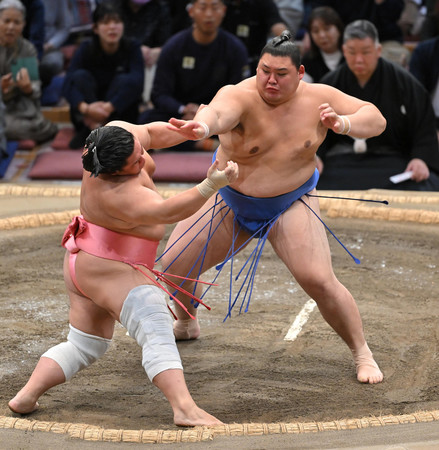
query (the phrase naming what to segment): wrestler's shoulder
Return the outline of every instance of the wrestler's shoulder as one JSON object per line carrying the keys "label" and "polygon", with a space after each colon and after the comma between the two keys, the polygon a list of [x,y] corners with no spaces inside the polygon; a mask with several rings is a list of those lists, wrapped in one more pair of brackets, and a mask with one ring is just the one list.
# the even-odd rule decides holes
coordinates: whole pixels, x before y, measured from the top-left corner
{"label": "wrestler's shoulder", "polygon": [[221,91],[228,93],[232,93],[235,92],[237,93],[243,91],[251,91],[256,89],[255,77],[252,77],[245,79],[240,82],[236,84],[225,85],[225,86],[221,88]]}
{"label": "wrestler's shoulder", "polygon": [[341,92],[332,86],[321,83],[308,83],[304,82],[301,86],[301,90],[305,97],[309,100],[313,100],[317,102],[324,103],[329,103],[340,96]]}
{"label": "wrestler's shoulder", "polygon": [[306,92],[310,94],[313,93],[317,95],[322,94],[327,94],[333,91],[337,91],[338,90],[334,87],[330,85],[321,83],[312,83],[302,82],[302,87]]}
{"label": "wrestler's shoulder", "polygon": [[116,196],[117,194],[124,195],[128,195],[132,196],[141,193],[141,195],[145,195],[160,196],[154,183],[150,175],[146,171],[142,170],[138,176],[128,177],[124,182],[112,187]]}
{"label": "wrestler's shoulder", "polygon": [[255,82],[251,79],[245,80],[235,85],[227,85],[221,88],[217,96],[218,101],[226,102],[228,104],[231,102],[235,102],[242,106],[246,105],[249,106],[259,97]]}

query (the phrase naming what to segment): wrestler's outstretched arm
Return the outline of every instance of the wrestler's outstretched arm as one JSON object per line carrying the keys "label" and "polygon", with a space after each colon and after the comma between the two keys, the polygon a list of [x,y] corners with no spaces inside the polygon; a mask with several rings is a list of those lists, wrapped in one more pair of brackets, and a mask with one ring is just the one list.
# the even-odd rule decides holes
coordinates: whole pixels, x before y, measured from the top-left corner
{"label": "wrestler's outstretched arm", "polygon": [[218,170],[219,163],[216,159],[207,172],[207,178],[194,187],[179,193],[169,198],[164,199],[154,190],[140,184],[132,188],[124,195],[120,195],[116,198],[112,198],[108,204],[103,205],[110,214],[128,223],[143,225],[172,224],[184,219],[193,214],[201,208],[210,196],[216,193],[221,188],[237,180],[239,172],[237,164],[232,161],[228,161],[224,170]]}
{"label": "wrestler's outstretched arm", "polygon": [[117,126],[125,129],[133,134],[138,139],[140,143],[146,150],[151,149],[161,149],[175,146],[187,140],[184,136],[176,130],[169,128],[168,123],[159,121],[141,125],[134,124],[124,121],[116,120],[108,123],[106,126]]}
{"label": "wrestler's outstretched arm", "polygon": [[240,87],[235,85],[228,85],[221,88],[209,104],[200,106],[193,120],[187,121],[174,118],[170,118],[168,129],[177,131],[188,140],[198,140],[206,138],[212,135],[220,135],[229,131],[237,126],[246,107],[246,97]]}

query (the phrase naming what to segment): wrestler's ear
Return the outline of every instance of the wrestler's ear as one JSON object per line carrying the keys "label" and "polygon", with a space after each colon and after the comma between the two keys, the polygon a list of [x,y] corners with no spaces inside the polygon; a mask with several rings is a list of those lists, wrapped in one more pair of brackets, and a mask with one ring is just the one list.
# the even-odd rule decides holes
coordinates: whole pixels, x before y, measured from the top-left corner
{"label": "wrestler's ear", "polygon": [[305,70],[304,65],[300,65],[298,72],[299,76],[299,79],[302,80],[302,78],[303,78],[305,74]]}

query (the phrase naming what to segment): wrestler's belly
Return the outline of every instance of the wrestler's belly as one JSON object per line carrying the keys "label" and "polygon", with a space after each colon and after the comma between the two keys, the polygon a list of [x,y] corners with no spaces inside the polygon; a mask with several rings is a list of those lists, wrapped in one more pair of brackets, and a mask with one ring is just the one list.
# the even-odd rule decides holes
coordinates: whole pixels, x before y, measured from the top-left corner
{"label": "wrestler's belly", "polygon": [[275,169],[268,167],[254,167],[250,165],[241,164],[239,167],[240,174],[237,181],[230,186],[243,194],[255,197],[272,197],[284,194],[292,191],[300,187],[311,178],[315,170],[315,164],[310,164],[299,169],[289,168],[288,167]]}
{"label": "wrestler's belly", "polygon": [[220,168],[225,167],[227,161],[232,160],[238,163],[239,171],[239,179],[230,186],[236,190],[248,196],[261,197],[272,197],[280,195],[296,190],[311,178],[316,168],[315,149],[311,147],[304,151],[281,146],[253,154],[245,146],[230,146],[227,150],[221,146],[217,149],[216,156],[220,163]]}

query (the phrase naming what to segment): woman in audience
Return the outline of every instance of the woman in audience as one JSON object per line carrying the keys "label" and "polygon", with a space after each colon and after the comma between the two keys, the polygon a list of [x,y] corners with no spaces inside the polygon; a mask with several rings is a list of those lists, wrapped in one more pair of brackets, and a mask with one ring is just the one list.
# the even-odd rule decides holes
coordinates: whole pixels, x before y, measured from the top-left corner
{"label": "woman in audience", "polygon": [[124,26],[119,8],[112,2],[99,3],[93,13],[93,37],[83,42],[75,52],[68,68],[63,88],[63,95],[70,104],[71,119],[75,129],[75,134],[69,145],[73,149],[82,148],[90,131],[113,120],[122,120],[133,123],[137,121],[138,110],[142,97],[144,78],[144,65],[139,41],[124,36]]}
{"label": "woman in audience", "polygon": [[40,108],[41,86],[38,70],[37,50],[31,42],[23,38],[23,31],[25,23],[25,8],[19,0],[1,0],[0,5],[0,65],[1,87],[6,110],[6,136],[8,140],[21,140],[30,139],[39,143],[47,141],[54,137],[57,132],[57,127],[43,116]]}
{"label": "woman in audience", "polygon": [[309,82],[317,82],[327,73],[333,70],[345,60],[341,49],[344,25],[339,15],[333,8],[324,6],[315,8],[311,12],[308,23],[308,31],[311,45],[309,50],[303,55],[302,62],[306,72],[303,80]]}

